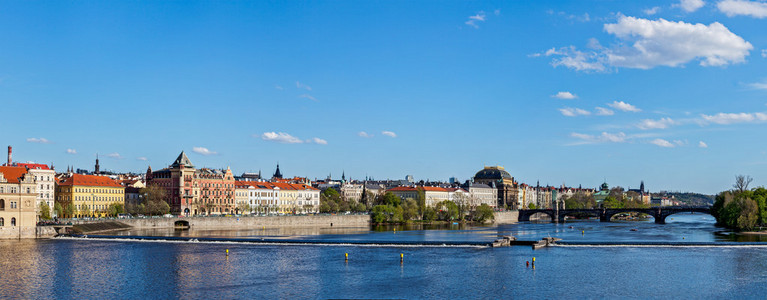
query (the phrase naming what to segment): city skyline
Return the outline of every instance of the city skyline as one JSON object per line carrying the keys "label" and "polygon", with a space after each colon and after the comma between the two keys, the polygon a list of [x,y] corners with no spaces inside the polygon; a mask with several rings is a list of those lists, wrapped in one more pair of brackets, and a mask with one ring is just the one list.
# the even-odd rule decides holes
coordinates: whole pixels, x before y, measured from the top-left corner
{"label": "city skyline", "polygon": [[330,173],[354,178],[401,179],[407,174],[426,180],[468,179],[484,166],[503,165],[519,182],[594,187],[604,182],[634,188],[643,180],[650,190],[690,191],[713,194],[730,188],[736,174],[751,174],[754,186],[767,185],[767,156],[764,126],[767,121],[767,39],[762,31],[767,17],[765,1],[691,1],[596,2],[600,5],[583,5],[581,1],[488,3],[428,2],[237,3],[182,2],[176,3],[99,2],[86,4],[54,2],[4,3],[0,15],[6,45],[0,59],[0,92],[7,113],[2,119],[4,143],[14,147],[14,160],[54,164],[59,172],[70,166],[91,170],[98,152],[103,170],[142,172],[167,167],[183,149],[197,166],[271,174],[278,162],[286,175],[324,178]]}

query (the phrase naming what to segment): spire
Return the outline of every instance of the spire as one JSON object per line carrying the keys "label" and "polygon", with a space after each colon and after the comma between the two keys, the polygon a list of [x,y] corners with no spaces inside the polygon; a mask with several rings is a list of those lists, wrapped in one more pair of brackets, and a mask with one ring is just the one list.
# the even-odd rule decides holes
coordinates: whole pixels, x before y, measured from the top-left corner
{"label": "spire", "polygon": [[345,171],[342,171],[342,181],[345,181]]}
{"label": "spire", "polygon": [[273,176],[273,178],[277,178],[281,179],[283,176],[281,172],[280,173],[279,163],[277,163],[277,167],[275,172]]}
{"label": "spire", "polygon": [[96,160],[94,173],[97,175],[100,174],[100,167],[99,163],[98,152],[97,155]]}

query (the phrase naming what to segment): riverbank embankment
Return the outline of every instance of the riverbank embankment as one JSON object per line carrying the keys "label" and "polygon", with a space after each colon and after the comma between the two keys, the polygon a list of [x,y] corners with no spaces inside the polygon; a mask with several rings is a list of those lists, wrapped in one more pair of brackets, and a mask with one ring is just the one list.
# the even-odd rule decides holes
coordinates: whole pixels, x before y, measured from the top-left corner
{"label": "riverbank embankment", "polygon": [[241,217],[192,217],[150,218],[135,218],[108,220],[74,220],[71,222],[75,225],[97,224],[108,222],[116,222],[129,226],[125,228],[143,229],[164,228],[173,228],[179,226],[192,229],[237,229],[287,227],[312,227],[316,226],[331,227],[356,227],[369,226],[370,218],[368,215],[311,215],[309,216],[267,216],[251,217],[247,216]]}

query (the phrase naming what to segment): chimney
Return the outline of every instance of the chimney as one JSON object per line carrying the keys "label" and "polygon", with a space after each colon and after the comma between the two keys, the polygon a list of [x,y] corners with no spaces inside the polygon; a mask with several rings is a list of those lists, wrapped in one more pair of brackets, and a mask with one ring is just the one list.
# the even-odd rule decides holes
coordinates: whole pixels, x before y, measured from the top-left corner
{"label": "chimney", "polygon": [[11,166],[12,160],[12,146],[9,145],[8,148],[7,162],[6,166]]}

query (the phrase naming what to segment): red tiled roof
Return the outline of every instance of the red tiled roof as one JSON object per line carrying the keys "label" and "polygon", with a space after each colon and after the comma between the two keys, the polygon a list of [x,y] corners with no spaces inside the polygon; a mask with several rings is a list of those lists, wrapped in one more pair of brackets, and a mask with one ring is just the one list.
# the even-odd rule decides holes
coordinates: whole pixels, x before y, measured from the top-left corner
{"label": "red tiled roof", "polygon": [[3,166],[1,167],[0,168],[0,173],[2,173],[5,179],[10,183],[19,183],[19,179],[24,176],[27,172],[27,169],[24,167],[17,167]]}
{"label": "red tiled roof", "polygon": [[108,177],[101,176],[89,175],[74,174],[59,184],[61,185],[68,186],[91,186],[114,187],[124,187],[115,181]]}
{"label": "red tiled roof", "polygon": [[26,163],[17,163],[16,165],[20,167],[24,167],[30,169],[35,169],[50,170],[49,166],[44,164]]}

